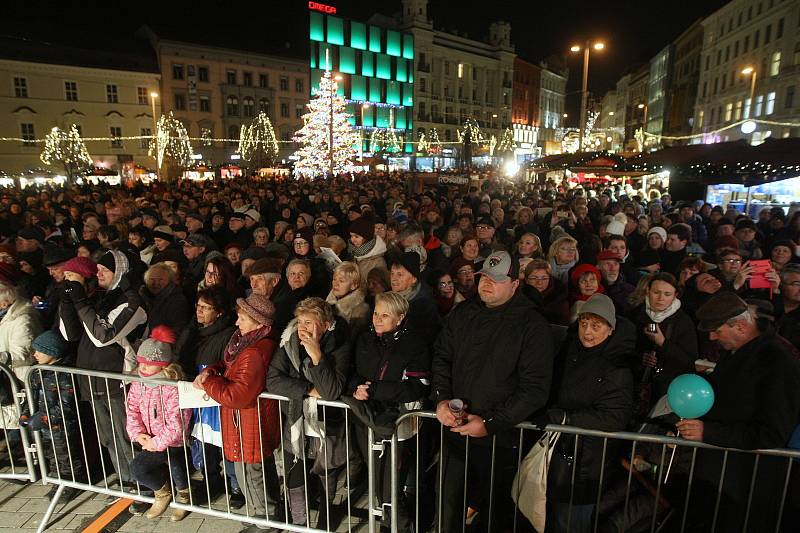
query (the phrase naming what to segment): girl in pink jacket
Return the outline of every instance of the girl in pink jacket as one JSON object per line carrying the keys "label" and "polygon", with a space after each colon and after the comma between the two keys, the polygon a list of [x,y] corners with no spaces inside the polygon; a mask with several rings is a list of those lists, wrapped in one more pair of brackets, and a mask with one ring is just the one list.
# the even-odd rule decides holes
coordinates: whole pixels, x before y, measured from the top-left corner
{"label": "girl in pink jacket", "polygon": [[[141,448],[132,461],[130,467],[133,478],[141,484],[155,491],[155,501],[145,515],[149,518],[157,518],[169,507],[172,496],[171,479],[177,492],[175,499],[176,503],[189,504],[189,488],[186,465],[187,457],[184,445],[189,429],[191,410],[180,411],[177,387],[141,382],[133,382],[128,392],[126,405],[127,417],[126,429],[130,439]],[[174,333],[167,326],[157,326],[139,348],[137,355],[137,369],[139,377],[156,380],[179,380],[182,376],[181,367],[173,361],[172,345],[176,342]],[[171,518],[172,522],[182,520],[188,513],[183,509],[174,509]]]}

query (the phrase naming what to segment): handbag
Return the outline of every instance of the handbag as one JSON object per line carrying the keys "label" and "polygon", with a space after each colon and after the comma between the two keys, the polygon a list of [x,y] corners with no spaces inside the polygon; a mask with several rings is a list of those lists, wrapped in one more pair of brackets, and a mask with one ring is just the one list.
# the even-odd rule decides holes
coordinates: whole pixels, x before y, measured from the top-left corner
{"label": "handbag", "polygon": [[545,531],[548,473],[551,460],[555,446],[560,436],[560,432],[546,432],[535,444],[522,461],[513,481],[511,494],[512,498],[521,512],[531,523],[536,531],[540,533]]}

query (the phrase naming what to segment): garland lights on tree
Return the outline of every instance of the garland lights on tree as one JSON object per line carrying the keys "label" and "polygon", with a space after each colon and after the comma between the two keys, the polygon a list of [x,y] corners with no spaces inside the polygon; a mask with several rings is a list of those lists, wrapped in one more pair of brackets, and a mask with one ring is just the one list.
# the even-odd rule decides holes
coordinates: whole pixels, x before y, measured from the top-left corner
{"label": "garland lights on tree", "polygon": [[374,153],[391,153],[398,152],[402,149],[396,135],[392,130],[382,130],[374,129],[370,136],[370,151]]}
{"label": "garland lights on tree", "polygon": [[166,115],[162,115],[159,120],[157,126],[155,146],[151,144],[149,155],[155,156],[159,170],[165,163],[168,167],[167,179],[176,178],[178,173],[176,171],[182,167],[187,167],[192,163],[193,152],[187,132],[183,124],[173,116],[172,111]]}
{"label": "garland lights on tree", "polygon": [[46,165],[62,164],[70,181],[74,181],[78,176],[93,166],[93,161],[78,131],[76,125],[72,124],[68,132],[54,126],[45,138],[45,145],[39,159]]}
{"label": "garland lights on tree", "polygon": [[239,142],[238,152],[242,157],[242,159],[250,163],[253,168],[258,169],[273,164],[279,153],[278,145],[274,130],[270,120],[262,110],[252,122],[249,126],[243,126],[241,132]]}
{"label": "garland lights on tree", "polygon": [[[346,100],[337,93],[338,85],[331,75],[330,71],[326,71],[320,80],[319,90],[307,105],[308,111],[303,117],[304,125],[293,137],[294,141],[300,144],[301,148],[295,153],[297,157],[294,172],[297,176],[311,177],[323,175],[331,176],[352,170],[352,162],[356,155],[356,147],[359,141],[359,135],[347,120],[352,116],[346,112]],[[333,141],[331,150],[331,129]]]}

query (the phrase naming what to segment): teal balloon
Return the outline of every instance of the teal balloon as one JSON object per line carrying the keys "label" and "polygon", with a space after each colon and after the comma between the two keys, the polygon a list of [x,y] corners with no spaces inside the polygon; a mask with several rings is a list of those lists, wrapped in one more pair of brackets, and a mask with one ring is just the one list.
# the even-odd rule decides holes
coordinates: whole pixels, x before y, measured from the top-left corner
{"label": "teal balloon", "polygon": [[713,407],[715,397],[713,389],[707,380],[697,374],[683,374],[673,379],[668,388],[667,396],[670,407],[675,414],[684,419],[695,419],[703,416]]}

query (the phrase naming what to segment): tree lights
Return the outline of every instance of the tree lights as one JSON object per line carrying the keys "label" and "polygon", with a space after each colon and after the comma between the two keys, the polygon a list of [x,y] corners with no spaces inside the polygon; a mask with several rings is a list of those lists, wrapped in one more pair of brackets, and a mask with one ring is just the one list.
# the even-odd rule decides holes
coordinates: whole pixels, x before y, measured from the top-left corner
{"label": "tree lights", "polygon": [[256,169],[272,164],[279,154],[279,150],[277,141],[273,127],[270,120],[262,110],[248,127],[243,125],[239,141],[238,153]]}
{"label": "tree lights", "polygon": [[[183,124],[173,116],[172,111],[168,114],[161,116],[157,124],[156,139],[155,145],[151,145],[149,154],[155,157],[159,170],[164,163],[173,169],[189,166],[192,162],[193,152],[187,132]],[[175,173],[168,172],[168,176]]]}
{"label": "tree lights", "polygon": [[93,162],[75,124],[72,124],[68,132],[56,127],[52,128],[45,139],[45,145],[39,159],[45,164],[50,165],[62,164],[68,177],[72,182],[80,174],[92,167]]}

